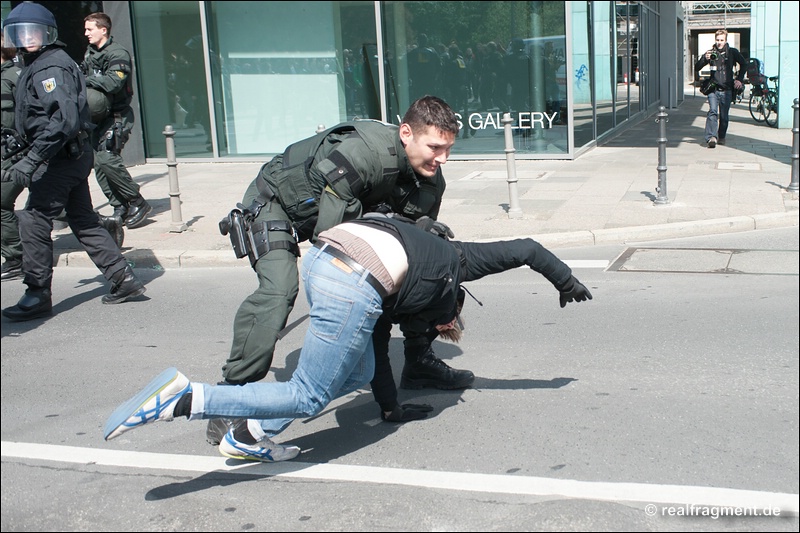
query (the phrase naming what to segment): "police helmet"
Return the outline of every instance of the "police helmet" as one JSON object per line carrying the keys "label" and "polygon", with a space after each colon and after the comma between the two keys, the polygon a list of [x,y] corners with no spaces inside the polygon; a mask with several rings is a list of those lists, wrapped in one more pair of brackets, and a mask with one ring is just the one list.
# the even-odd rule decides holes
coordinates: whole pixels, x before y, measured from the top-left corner
{"label": "police helmet", "polygon": [[23,2],[16,6],[9,14],[3,23],[3,33],[5,41],[8,45],[14,46],[23,50],[34,45],[42,48],[54,44],[58,37],[57,25],[53,14],[42,5],[30,2]]}
{"label": "police helmet", "polygon": [[111,100],[108,94],[93,88],[87,88],[87,99],[92,121],[95,125],[98,125],[109,115],[111,107]]}

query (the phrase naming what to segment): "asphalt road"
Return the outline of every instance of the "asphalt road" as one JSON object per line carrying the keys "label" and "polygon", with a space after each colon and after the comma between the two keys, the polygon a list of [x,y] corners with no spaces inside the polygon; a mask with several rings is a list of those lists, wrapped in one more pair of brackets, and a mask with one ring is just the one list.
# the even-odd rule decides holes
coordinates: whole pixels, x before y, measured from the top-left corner
{"label": "asphalt road", "polygon": [[[216,382],[230,346],[232,318],[241,300],[254,289],[255,277],[243,268],[191,268],[138,271],[149,287],[141,301],[105,307],[99,301],[108,288],[96,269],[58,268],[54,280],[54,317],[25,323],[2,322],[2,531],[102,530],[107,531],[243,530],[410,531],[618,531],[798,531],[798,232],[796,228],[627,245],[556,250],[594,294],[593,301],[559,309],[557,292],[540,275],[522,268],[467,285],[483,306],[467,300],[465,337],[460,345],[435,343],[435,351],[452,366],[471,369],[477,376],[474,387],[463,391],[401,391],[401,400],[430,403],[436,410],[427,420],[401,425],[382,423],[368,388],[336,401],[317,417],[292,424],[277,440],[296,444],[304,450],[296,460],[277,464],[249,464],[223,458],[204,441],[205,423],[178,421],[141,428],[108,443],[102,440],[102,426],[111,411],[166,367],[175,366],[195,381]],[[297,360],[304,324],[279,343],[269,380],[287,380]],[[25,288],[19,282],[4,282],[1,306],[14,305]],[[391,346],[397,381],[402,367],[402,339],[396,330]],[[307,307],[302,293],[290,321],[303,315]]]}

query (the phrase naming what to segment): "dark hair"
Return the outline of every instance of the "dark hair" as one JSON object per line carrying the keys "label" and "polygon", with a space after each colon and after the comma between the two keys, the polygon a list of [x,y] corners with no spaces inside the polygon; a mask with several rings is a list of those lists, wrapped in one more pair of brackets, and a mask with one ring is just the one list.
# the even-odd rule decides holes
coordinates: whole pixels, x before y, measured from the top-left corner
{"label": "dark hair", "polygon": [[452,109],[445,101],[435,96],[426,95],[413,102],[404,115],[402,122],[408,124],[413,132],[416,133],[431,125],[441,132],[447,132],[458,135],[459,129],[458,122]]}
{"label": "dark hair", "polygon": [[95,12],[97,13],[92,13],[85,17],[84,22],[94,22],[98,28],[106,28],[108,34],[111,34],[112,24],[111,18],[107,14],[100,12]]}
{"label": "dark hair", "polygon": [[2,47],[0,47],[0,54],[2,58],[2,61],[8,61],[13,60],[17,53],[17,48],[12,46],[5,46],[5,39],[3,36],[2,41]]}

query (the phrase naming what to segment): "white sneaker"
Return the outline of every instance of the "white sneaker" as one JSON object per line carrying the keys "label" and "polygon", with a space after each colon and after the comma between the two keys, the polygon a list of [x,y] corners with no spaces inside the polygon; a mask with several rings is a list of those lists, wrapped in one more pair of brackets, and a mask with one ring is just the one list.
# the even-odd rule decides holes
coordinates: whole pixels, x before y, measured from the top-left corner
{"label": "white sneaker", "polygon": [[135,396],[118,407],[112,414],[107,421],[104,428],[104,437],[106,441],[117,437],[123,433],[151,422],[173,420],[175,406],[178,400],[186,394],[192,391],[188,378],[174,368],[169,368],[159,375]]}
{"label": "white sneaker", "polygon": [[230,429],[225,435],[218,447],[220,453],[224,456],[236,459],[243,460],[269,462],[279,462],[293,459],[301,452],[300,448],[296,446],[286,446],[275,443],[267,437],[264,437],[259,441],[254,444],[246,444],[236,440],[234,436],[234,430]]}
{"label": "white sneaker", "polygon": [[717,143],[717,141],[716,137],[711,137],[708,141],[707,146],[708,144],[708,148],[715,148]]}

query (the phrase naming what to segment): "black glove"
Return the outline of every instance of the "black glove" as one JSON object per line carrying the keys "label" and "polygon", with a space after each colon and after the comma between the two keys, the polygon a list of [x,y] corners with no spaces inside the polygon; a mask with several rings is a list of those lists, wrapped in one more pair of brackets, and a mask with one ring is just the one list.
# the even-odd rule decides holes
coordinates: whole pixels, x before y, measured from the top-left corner
{"label": "black glove", "polygon": [[580,302],[593,299],[589,290],[572,275],[565,285],[560,291],[560,307],[564,308],[568,302]]}
{"label": "black glove", "polygon": [[451,239],[455,237],[451,229],[445,224],[441,222],[433,220],[433,219],[427,216],[423,216],[416,221],[415,225],[419,228],[425,231],[430,232],[438,236],[447,239]]}
{"label": "black glove", "polygon": [[381,417],[383,421],[403,423],[410,421],[418,420],[426,418],[429,412],[433,411],[433,406],[426,404],[404,404],[395,406],[391,413],[387,416],[383,410],[381,412]]}
{"label": "black glove", "polygon": [[31,183],[32,177],[39,166],[43,163],[43,159],[33,152],[29,152],[26,156],[16,163],[8,170],[3,172],[0,178],[3,182],[12,181],[18,185],[25,187],[29,187]]}

